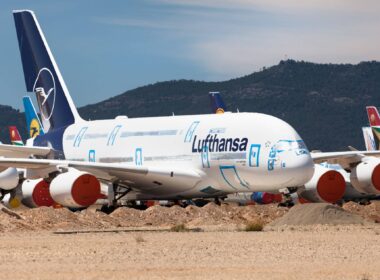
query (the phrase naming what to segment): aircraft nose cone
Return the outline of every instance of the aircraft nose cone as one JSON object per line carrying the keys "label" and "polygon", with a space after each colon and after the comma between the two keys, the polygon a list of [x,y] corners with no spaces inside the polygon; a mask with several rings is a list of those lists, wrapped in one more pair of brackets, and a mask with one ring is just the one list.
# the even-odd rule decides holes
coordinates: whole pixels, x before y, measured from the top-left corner
{"label": "aircraft nose cone", "polygon": [[286,168],[288,176],[290,181],[286,187],[292,187],[301,186],[308,182],[312,178],[314,171],[314,163],[310,155],[311,154],[305,154],[301,155],[295,155],[289,158],[286,163]]}

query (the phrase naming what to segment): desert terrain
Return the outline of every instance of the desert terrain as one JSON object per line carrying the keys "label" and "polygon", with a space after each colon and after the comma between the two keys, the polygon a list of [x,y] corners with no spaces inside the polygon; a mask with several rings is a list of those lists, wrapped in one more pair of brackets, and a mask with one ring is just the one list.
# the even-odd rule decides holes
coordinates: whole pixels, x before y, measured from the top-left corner
{"label": "desert terrain", "polygon": [[[377,223],[380,218],[380,202],[375,202],[365,206],[354,203],[345,204],[342,208],[327,205],[297,206],[290,210],[272,205],[256,205],[240,207],[226,204],[219,206],[211,203],[201,208],[190,206],[185,208],[154,206],[143,211],[121,207],[109,215],[90,209],[74,213],[66,209],[41,208],[16,210],[16,215],[0,211],[0,279],[222,279],[380,279],[380,228]],[[261,224],[265,227],[260,231],[247,231],[247,224]],[[175,232],[180,224],[182,231]]]}

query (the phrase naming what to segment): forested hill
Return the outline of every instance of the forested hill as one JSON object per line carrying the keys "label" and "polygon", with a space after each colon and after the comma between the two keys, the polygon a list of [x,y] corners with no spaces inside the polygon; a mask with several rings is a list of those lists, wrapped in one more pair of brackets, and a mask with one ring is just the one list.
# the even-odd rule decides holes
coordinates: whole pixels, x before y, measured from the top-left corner
{"label": "forested hill", "polygon": [[80,108],[80,113],[85,119],[104,118],[112,118],[118,115],[126,115],[130,117],[167,115],[195,114],[210,113],[208,91],[220,91],[229,109],[235,112],[237,108],[241,111],[266,113],[279,117],[288,122],[298,131],[310,149],[320,149],[325,151],[340,150],[346,150],[348,145],[364,149],[361,127],[368,123],[365,110],[366,105],[380,106],[380,62],[363,62],[357,65],[347,64],[318,64],[289,60],[281,62],[277,65],[243,77],[221,82],[209,82],[186,80],[162,82],[134,89],[99,103]]}
{"label": "forested hill", "polygon": [[[290,123],[300,134],[310,149],[320,149],[325,151],[346,150],[348,145],[364,149],[361,127],[368,123],[365,110],[366,105],[380,106],[380,62],[363,62],[357,65],[347,64],[318,64],[289,60],[281,62],[277,65],[243,77],[221,82],[211,82],[184,80],[161,82],[134,89],[101,102],[83,107],[78,110],[84,119],[99,119],[112,118],[118,115],[125,115],[133,117],[172,115],[173,111],[176,115],[189,114],[202,114],[210,112],[208,91],[220,91],[228,108],[232,111],[260,112],[276,116]],[[25,138],[26,131],[23,116],[18,111],[6,106],[0,106],[0,139],[9,143],[9,137],[6,128],[7,124],[17,124]]]}

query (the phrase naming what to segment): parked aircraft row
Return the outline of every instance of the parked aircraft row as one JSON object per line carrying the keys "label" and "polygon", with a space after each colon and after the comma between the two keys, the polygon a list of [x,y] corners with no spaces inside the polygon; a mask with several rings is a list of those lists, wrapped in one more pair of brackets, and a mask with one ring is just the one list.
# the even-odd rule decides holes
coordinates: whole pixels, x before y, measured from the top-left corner
{"label": "parked aircraft row", "polygon": [[[344,193],[346,184],[343,175],[334,168],[319,163],[338,164],[350,173],[350,180],[354,189],[365,194],[378,194],[380,190],[380,151],[314,152],[310,153],[301,137],[289,124],[273,116],[257,113],[236,113],[142,118],[129,118],[122,116],[107,120],[85,121],[80,117],[34,13],[26,10],[13,11],[27,92],[35,93],[42,124],[35,118],[29,117],[30,136],[25,146],[0,145],[0,167],[4,167],[4,172],[16,172],[18,183],[12,190],[21,190],[23,200],[26,193],[31,198],[32,206],[55,204],[75,208],[87,207],[107,195],[110,206],[115,206],[120,198],[131,200],[173,200],[222,197],[229,194],[258,192],[279,193],[305,192],[315,200],[333,202]],[[0,187],[3,180],[0,173]]]}

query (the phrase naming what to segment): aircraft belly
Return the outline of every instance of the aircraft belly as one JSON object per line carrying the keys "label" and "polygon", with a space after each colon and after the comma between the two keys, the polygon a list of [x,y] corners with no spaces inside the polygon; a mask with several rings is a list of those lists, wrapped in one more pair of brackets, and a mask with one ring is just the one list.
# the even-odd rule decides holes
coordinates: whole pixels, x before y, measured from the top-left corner
{"label": "aircraft belly", "polygon": [[136,175],[126,174],[122,172],[113,172],[111,175],[117,178],[133,189],[137,190],[140,192],[148,192],[154,195],[176,194],[188,191],[196,186],[201,179],[199,176],[188,176],[185,174],[178,174],[174,171],[172,175],[170,172],[160,174],[150,175],[149,174],[143,176],[141,175]]}

